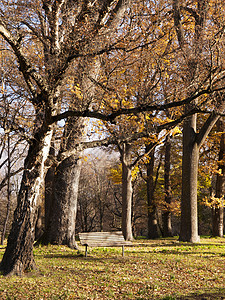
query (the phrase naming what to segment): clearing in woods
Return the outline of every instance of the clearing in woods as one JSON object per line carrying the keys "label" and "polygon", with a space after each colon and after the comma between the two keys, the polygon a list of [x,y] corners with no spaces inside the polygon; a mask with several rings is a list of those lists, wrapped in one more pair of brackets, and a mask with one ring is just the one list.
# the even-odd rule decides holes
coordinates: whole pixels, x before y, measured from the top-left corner
{"label": "clearing in woods", "polygon": [[[125,256],[121,257],[121,248],[90,248],[87,259],[84,255],[85,247],[80,246],[80,251],[72,250],[63,246],[39,246],[34,249],[36,263],[39,271],[28,272],[24,277],[4,277],[0,274],[0,299],[126,299],[225,299],[225,238],[202,238],[200,244],[181,243],[175,238],[169,239],[147,240],[142,239],[134,241],[131,246],[125,247]],[[4,247],[0,247],[0,260],[4,252]]]}

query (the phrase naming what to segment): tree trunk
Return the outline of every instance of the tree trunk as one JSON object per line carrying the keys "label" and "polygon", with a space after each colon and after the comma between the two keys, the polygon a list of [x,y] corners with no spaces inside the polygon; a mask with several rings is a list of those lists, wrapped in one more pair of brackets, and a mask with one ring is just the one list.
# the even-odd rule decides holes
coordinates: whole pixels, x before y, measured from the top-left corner
{"label": "tree trunk", "polygon": [[132,196],[133,192],[132,183],[132,177],[131,170],[132,172],[131,161],[131,145],[126,143],[124,143],[120,149],[121,154],[122,170],[122,230],[125,240],[129,240],[129,241],[133,240],[132,225]]}
{"label": "tree trunk", "polygon": [[222,206],[218,207],[213,207],[212,210],[212,224],[213,222],[212,230],[212,235],[215,237],[223,237],[224,235],[224,221],[223,223],[224,215],[224,207]]}
{"label": "tree trunk", "polygon": [[[66,245],[77,250],[78,247],[75,240],[75,232],[77,209],[77,203],[79,182],[81,167],[81,162],[79,158],[81,154],[78,150],[77,154],[69,157],[61,161],[55,171],[52,196],[50,195],[50,199],[46,199],[47,202],[52,202],[52,207],[50,211],[50,223],[46,230],[43,239],[43,243],[62,244]],[[98,59],[93,60],[95,61],[89,60],[80,62],[79,67],[80,72],[79,75],[79,79],[82,95],[82,105],[87,104],[91,105],[95,92],[95,86],[88,76],[96,80],[100,67],[100,63]],[[85,136],[86,129],[85,120],[81,118],[69,117],[67,121],[66,125],[59,155],[59,160],[61,153],[70,151],[76,149],[77,145]]]}
{"label": "tree trunk", "polygon": [[165,143],[165,156],[164,175],[165,197],[165,203],[168,204],[168,205],[163,213],[162,217],[163,225],[163,236],[166,237],[171,237],[173,236],[172,232],[171,211],[170,206],[172,198],[171,187],[170,178],[171,158],[171,139],[169,135],[167,135]]}
{"label": "tree trunk", "polygon": [[8,240],[7,247],[0,265],[0,269],[5,275],[8,274],[22,275],[26,270],[35,268],[35,264],[33,254],[33,245],[35,233],[36,215],[38,204],[39,194],[42,183],[43,185],[46,170],[45,163],[49,152],[52,135],[52,129],[43,134],[35,135],[33,142],[30,146],[26,160],[25,159],[24,170],[20,190],[18,196],[18,204],[14,214],[14,219]]}
{"label": "tree trunk", "polygon": [[[183,149],[182,172],[182,185],[181,208],[181,226],[179,239],[182,241],[186,241],[195,243],[200,241],[198,233],[197,198],[197,175],[198,169],[199,149],[213,125],[214,116],[209,117],[201,129],[199,134],[196,133],[196,129],[197,115],[195,114],[185,120],[183,127]],[[188,94],[190,95],[195,92],[193,83],[198,82],[201,71],[201,64],[204,45],[204,33],[206,17],[208,10],[208,1],[198,1],[195,12],[199,17],[194,18],[194,32],[193,36],[186,36],[184,26],[182,19],[182,1],[178,0],[173,0],[173,16],[175,28],[177,35],[177,39],[183,55],[186,68],[185,67],[184,81],[187,88],[188,86]],[[185,113],[186,113],[197,104],[197,98],[193,104],[185,106]]]}
{"label": "tree trunk", "polygon": [[[99,204],[100,208],[99,206],[99,223],[100,231],[102,232],[104,227],[103,226],[104,209],[103,205],[104,205],[101,200],[100,198]],[[101,197],[100,195],[99,197]]]}
{"label": "tree trunk", "polygon": [[[189,116],[184,123],[183,130],[183,149],[182,172],[182,185],[181,208],[181,227],[179,240],[182,241],[192,242],[195,243],[200,241],[200,238],[198,234],[198,226],[197,203],[197,176],[198,170],[199,150],[201,146],[204,142],[207,136],[219,118],[219,116],[216,111],[213,111],[203,125],[198,134],[196,131],[197,115]],[[218,111],[223,111],[225,102],[222,100],[218,107]]]}
{"label": "tree trunk", "polygon": [[[50,167],[49,167],[45,177],[44,188],[44,223],[42,235],[36,238],[37,244],[42,243],[42,244],[46,244],[50,243],[47,237],[47,233],[50,226],[51,220],[52,209],[54,209],[53,202],[54,181],[54,177],[56,172],[56,165],[54,162],[53,165],[50,161]],[[49,152],[49,156],[48,161],[50,157],[55,157],[54,138],[53,138]]]}
{"label": "tree trunk", "polygon": [[[77,203],[79,180],[81,168],[80,153],[78,153],[63,160],[61,162],[57,167],[55,172],[53,186],[53,194],[47,195],[51,198],[52,206],[50,210],[49,218],[50,222],[43,237],[43,243],[60,244],[66,245],[77,250],[77,245],[75,239],[75,231],[77,208]],[[80,137],[82,136],[82,132],[84,128],[83,122],[81,119],[73,118],[69,118],[67,122],[63,141],[59,155],[60,158],[60,153],[74,149],[75,145]],[[50,202],[47,198],[45,202]]]}
{"label": "tree trunk", "polygon": [[[148,238],[152,239],[160,237],[159,236],[159,232],[157,214],[157,208],[155,204],[154,197],[154,192],[155,188],[153,174],[154,176],[154,150],[148,155],[150,156],[150,160],[147,164],[147,194],[148,214]],[[148,152],[151,147],[150,143],[149,145],[146,146],[146,152]]]}
{"label": "tree trunk", "polygon": [[51,244],[66,245],[72,248],[77,249],[75,238],[76,212],[77,214],[77,202],[79,179],[81,167],[81,162],[76,156],[72,156],[62,161],[57,169],[54,180],[54,185],[53,204],[51,212],[50,217],[51,222],[47,232],[47,238],[46,242],[53,243]]}
{"label": "tree trunk", "polygon": [[[225,155],[225,134],[223,133],[221,136],[220,144],[220,148],[218,160],[219,161],[218,165],[219,173],[217,173],[216,182],[216,190],[215,197],[221,199],[224,197],[225,176],[225,161],[224,163]],[[223,203],[221,203],[217,206],[213,207],[212,212],[212,235],[215,236],[223,237],[223,231],[224,223],[223,225],[224,214],[224,210]],[[220,132],[224,132],[224,121],[221,119],[217,122],[218,130]]]}
{"label": "tree trunk", "polygon": [[182,171],[182,185],[181,208],[181,225],[179,241],[186,241],[196,243],[200,241],[200,238],[198,234],[198,226],[197,203],[197,175],[198,171],[199,149],[198,145],[196,142],[196,122],[197,116],[193,115],[187,119],[184,123],[183,132],[183,148]]}

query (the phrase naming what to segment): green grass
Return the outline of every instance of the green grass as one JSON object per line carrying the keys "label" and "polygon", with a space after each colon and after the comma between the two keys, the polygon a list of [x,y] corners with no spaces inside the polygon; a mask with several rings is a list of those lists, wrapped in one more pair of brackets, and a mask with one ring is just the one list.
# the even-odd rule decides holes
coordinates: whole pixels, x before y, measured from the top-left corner
{"label": "green grass", "polygon": [[[131,247],[125,247],[125,257],[121,257],[121,248],[90,248],[87,259],[83,256],[84,246],[80,252],[62,246],[40,246],[34,249],[36,263],[38,267],[38,271],[28,273],[23,277],[6,277],[0,276],[0,299],[163,299],[167,300],[180,299],[225,299],[225,239],[204,237],[199,244],[180,243],[173,239],[161,239],[152,241],[141,239],[135,241]],[[4,246],[0,250],[0,260],[4,252]]]}

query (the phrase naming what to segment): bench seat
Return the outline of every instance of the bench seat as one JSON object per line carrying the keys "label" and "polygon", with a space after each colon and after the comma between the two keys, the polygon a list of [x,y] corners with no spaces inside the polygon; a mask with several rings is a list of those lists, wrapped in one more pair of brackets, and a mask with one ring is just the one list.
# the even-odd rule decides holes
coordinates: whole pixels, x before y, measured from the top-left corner
{"label": "bench seat", "polygon": [[115,231],[113,232],[89,232],[79,233],[79,237],[81,244],[82,245],[86,247],[85,253],[85,257],[87,257],[87,247],[122,247],[122,254],[124,257],[124,246],[128,246],[132,244],[130,241],[125,241],[123,235],[121,231]]}

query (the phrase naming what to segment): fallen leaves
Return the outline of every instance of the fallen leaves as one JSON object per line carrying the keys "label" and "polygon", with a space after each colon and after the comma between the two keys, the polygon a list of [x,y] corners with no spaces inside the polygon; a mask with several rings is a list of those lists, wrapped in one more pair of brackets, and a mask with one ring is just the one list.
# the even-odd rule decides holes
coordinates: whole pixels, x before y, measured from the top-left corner
{"label": "fallen leaves", "polygon": [[[109,248],[111,251],[106,251],[102,248],[93,248],[87,258],[80,256],[78,252],[65,247],[53,246],[41,246],[35,249],[35,257],[40,268],[38,274],[21,278],[16,277],[6,278],[0,275],[0,299],[50,299],[177,299],[177,297],[197,293],[211,293],[224,291],[225,273],[224,269],[225,257],[225,243],[223,239],[203,239],[201,244],[194,245],[187,243],[179,243],[174,239],[162,240],[142,240],[134,241],[132,247],[126,247],[125,255],[123,259],[117,248]],[[2,248],[0,254],[4,254]]]}

